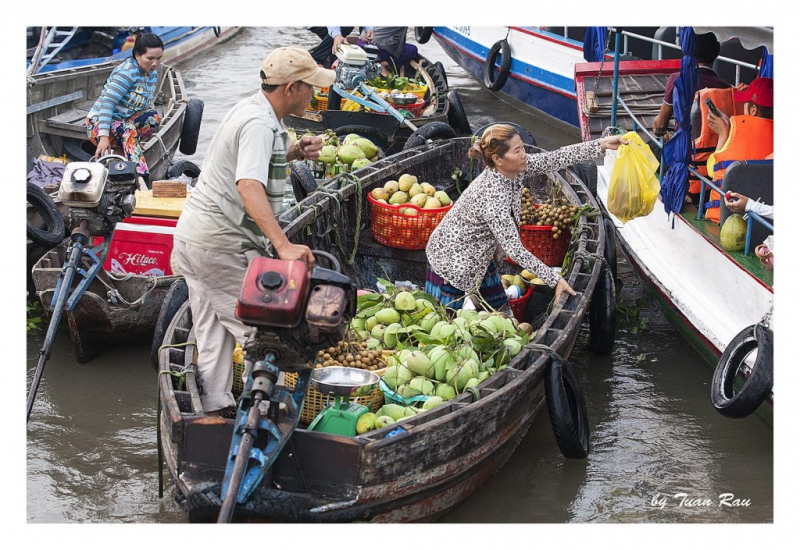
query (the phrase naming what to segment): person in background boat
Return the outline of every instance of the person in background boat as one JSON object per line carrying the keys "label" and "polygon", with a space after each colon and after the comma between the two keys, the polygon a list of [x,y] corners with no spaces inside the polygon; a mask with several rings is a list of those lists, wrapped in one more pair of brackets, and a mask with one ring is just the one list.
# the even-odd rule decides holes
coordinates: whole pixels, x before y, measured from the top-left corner
{"label": "person in background boat", "polygon": [[404,65],[416,56],[418,51],[416,46],[406,43],[406,38],[408,27],[374,27],[373,38],[367,38],[367,30],[363,31],[357,43],[360,47],[367,43],[371,42],[378,46],[379,50],[377,60],[381,63],[383,76],[387,76],[390,72],[400,74]]}
{"label": "person in background boat", "polygon": [[555,151],[538,154],[527,154],[520,136],[514,127],[504,124],[496,124],[486,129],[470,151],[470,157],[482,159],[486,167],[472,182],[434,230],[426,247],[428,263],[426,277],[426,291],[448,308],[458,309],[462,308],[465,294],[477,291],[492,308],[511,314],[495,261],[503,251],[522,267],[530,271],[555,290],[556,304],[564,292],[574,296],[575,292],[565,280],[555,273],[522,245],[519,234],[523,178],[556,170],[601,156],[606,149],[617,149],[620,144],[628,142],[620,136],[609,136],[596,140],[563,147]]}
{"label": "person in background boat", "polygon": [[[318,36],[322,41],[314,48],[310,52],[315,61],[322,66],[326,68],[331,68],[334,64],[336,60],[335,54],[339,45],[347,42],[347,38],[356,27],[340,27],[309,27],[309,30]],[[373,35],[373,27],[362,27],[362,31],[365,35],[366,41],[372,41]]]}
{"label": "person in background boat", "polygon": [[[772,159],[773,151],[773,79],[760,77],[745,88],[734,93],[734,101],[744,103],[743,115],[729,117],[723,113],[721,118],[709,111],[707,119],[709,128],[719,136],[716,151],[709,156],[707,163],[707,169],[710,179],[721,187],[727,166],[736,161]],[[719,199],[714,192],[707,206],[706,218],[716,222],[720,222],[719,207]],[[742,208],[749,202],[745,201]]]}
{"label": "person in background boat", "polygon": [[197,376],[203,387],[202,404],[207,414],[218,415],[220,410],[236,405],[232,394],[232,354],[237,342],[243,343],[247,327],[235,317],[234,310],[247,267],[253,257],[269,255],[270,246],[280,259],[304,261],[311,270],[315,259],[308,247],[290,242],[275,218],[282,211],[287,164],[291,160],[318,159],[322,145],[322,136],[304,136],[293,142],[281,120],[288,115],[302,116],[316,87],[331,86],[336,72],[318,67],[308,51],[294,47],[282,47],[271,52],[264,60],[261,71],[261,89],[233,106],[222,120],[207,151],[198,182],[180,216],[174,235],[174,258],[187,283],[198,352]]}
{"label": "person in background boat", "polygon": [[148,167],[143,153],[142,142],[158,130],[162,118],[153,107],[158,79],[157,69],[162,60],[164,47],[162,40],[156,35],[151,33],[143,33],[136,37],[132,51],[132,56],[121,63],[112,71],[99,97],[95,102],[87,116],[85,123],[89,139],[96,147],[94,158],[113,153],[114,147],[120,147],[128,160],[136,163],[136,171],[146,184],[149,179]]}
{"label": "person in background boat", "polygon": [[[711,88],[731,88],[730,84],[720,77],[713,69],[713,64],[719,55],[720,49],[720,44],[713,33],[697,34],[695,54],[698,63],[699,83],[698,89]],[[655,136],[664,136],[669,129],[669,123],[673,116],[673,109],[672,102],[675,83],[681,72],[677,72],[670,75],[666,83],[664,96],[659,113],[654,119],[652,129]]]}

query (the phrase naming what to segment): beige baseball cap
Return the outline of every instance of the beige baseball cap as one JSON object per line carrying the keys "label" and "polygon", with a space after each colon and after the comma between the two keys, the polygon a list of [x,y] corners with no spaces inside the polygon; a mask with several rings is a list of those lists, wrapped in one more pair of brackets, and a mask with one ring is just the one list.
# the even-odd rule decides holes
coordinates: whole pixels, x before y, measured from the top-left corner
{"label": "beige baseball cap", "polygon": [[302,81],[317,87],[327,87],[333,84],[335,77],[335,71],[319,67],[308,51],[297,47],[280,47],[271,52],[263,61],[261,74],[262,82],[268,85],[281,85],[296,81]]}

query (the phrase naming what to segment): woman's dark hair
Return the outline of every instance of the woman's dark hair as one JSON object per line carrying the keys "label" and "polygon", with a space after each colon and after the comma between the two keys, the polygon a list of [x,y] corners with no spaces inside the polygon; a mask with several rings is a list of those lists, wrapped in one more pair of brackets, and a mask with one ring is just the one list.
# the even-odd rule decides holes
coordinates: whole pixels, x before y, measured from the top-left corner
{"label": "woman's dark hair", "polygon": [[148,49],[155,48],[159,48],[163,50],[164,46],[162,40],[156,35],[152,33],[137,34],[132,51],[132,56],[143,55]]}
{"label": "woman's dark hair", "polygon": [[471,158],[481,158],[487,167],[494,167],[495,165],[493,158],[495,154],[502,158],[509,149],[509,142],[514,136],[519,135],[518,131],[512,126],[505,124],[496,124],[484,130],[481,138],[476,140],[475,143],[468,153]]}

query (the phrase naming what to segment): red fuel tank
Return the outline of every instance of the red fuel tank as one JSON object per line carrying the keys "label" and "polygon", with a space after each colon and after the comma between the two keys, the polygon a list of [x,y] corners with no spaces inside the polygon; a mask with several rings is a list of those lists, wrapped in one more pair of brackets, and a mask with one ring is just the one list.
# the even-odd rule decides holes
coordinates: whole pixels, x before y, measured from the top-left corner
{"label": "red fuel tank", "polygon": [[302,321],[309,293],[310,275],[304,262],[279,260],[261,257],[252,260],[246,272],[235,311],[236,317],[246,324],[251,325],[291,328],[297,327]]}

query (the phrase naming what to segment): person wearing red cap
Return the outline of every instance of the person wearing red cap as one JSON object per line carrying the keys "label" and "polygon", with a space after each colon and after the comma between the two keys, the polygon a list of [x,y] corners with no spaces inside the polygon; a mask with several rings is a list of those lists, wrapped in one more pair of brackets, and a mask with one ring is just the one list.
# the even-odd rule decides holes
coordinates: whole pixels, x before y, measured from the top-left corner
{"label": "person wearing red cap", "polygon": [[308,51],[294,47],[282,47],[271,52],[263,62],[260,75],[261,89],[238,102],[222,119],[207,151],[199,179],[179,218],[174,235],[174,259],[187,284],[198,352],[197,376],[204,389],[200,399],[207,415],[219,416],[220,410],[236,406],[231,390],[233,373],[232,356],[237,341],[243,343],[247,327],[235,317],[234,310],[247,267],[254,257],[275,254],[282,260],[301,260],[311,269],[315,259],[307,246],[293,243],[285,235],[276,218],[282,212],[288,161],[299,159],[317,159],[322,147],[321,136],[305,136],[293,141],[281,119],[290,114],[302,116],[316,86],[325,87],[333,84],[335,72],[318,66]]}
{"label": "person wearing red cap", "polygon": [[[707,161],[708,174],[715,184],[721,187],[726,168],[735,161],[760,160],[771,158],[773,151],[773,79],[758,77],[748,86],[734,93],[734,101],[744,102],[743,115],[718,117],[709,111],[707,120],[709,128],[719,135],[717,148]],[[707,219],[719,222],[719,195],[712,191],[712,201],[716,200],[716,204],[710,205],[706,215]],[[736,194],[734,204],[744,198]]]}

